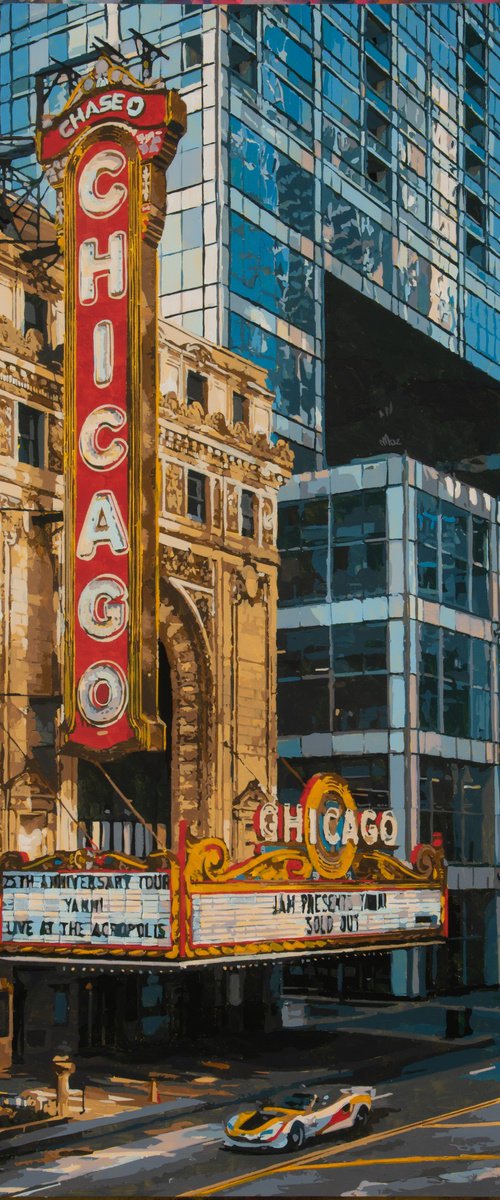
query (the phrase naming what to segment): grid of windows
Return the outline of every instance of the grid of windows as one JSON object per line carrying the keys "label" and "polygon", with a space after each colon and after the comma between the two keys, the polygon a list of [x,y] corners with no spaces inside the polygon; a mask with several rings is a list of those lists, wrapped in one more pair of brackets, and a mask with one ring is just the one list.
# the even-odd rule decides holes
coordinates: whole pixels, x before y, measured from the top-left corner
{"label": "grid of windows", "polygon": [[491,863],[494,859],[494,801],[493,772],[491,767],[465,762],[448,761],[440,758],[422,756],[420,760],[420,837],[423,842],[430,844],[435,833],[442,834],[446,859],[456,863]]}
{"label": "grid of windows", "polygon": [[282,221],[309,237],[314,237],[315,220],[314,175],[283,153],[268,140],[254,131],[239,118],[232,116],[230,122],[230,151],[229,166],[231,183],[244,195],[249,197],[267,211],[273,213]]}
{"label": "grid of windows", "polygon": [[279,575],[279,595],[281,604],[302,604],[327,597],[328,529],[329,525],[328,510],[329,506],[326,497],[312,500],[281,504],[278,508],[278,544],[281,554],[281,563]]}
{"label": "grid of windows", "polygon": [[[331,500],[324,498],[280,503],[278,513],[279,517],[278,544],[281,554],[279,585],[280,602],[285,605],[298,604],[329,597],[333,600],[382,595],[387,591],[386,497],[383,490],[368,489],[334,496]],[[328,587],[328,549],[331,545],[331,579]]]}
{"label": "grid of windows", "polygon": [[231,212],[230,221],[230,242],[232,261],[232,277],[233,291],[243,298],[252,299],[258,289],[261,305],[276,316],[281,316],[296,326],[310,333],[314,333],[314,264],[300,254],[245,218]]}
{"label": "grid of windows", "polygon": [[391,197],[392,179],[390,149],[389,105],[391,98],[391,25],[390,13],[381,9],[377,14],[372,10],[367,10],[365,17],[364,42],[364,63],[366,86],[365,119],[366,140],[365,157],[365,169],[366,185],[370,191],[382,200],[387,200]]}
{"label": "grid of windows", "polygon": [[490,615],[488,583],[489,563],[489,525],[487,520],[469,513],[448,502],[440,500],[424,492],[418,492],[417,513],[417,545],[418,589],[421,596],[439,601],[452,607],[469,611],[483,617]]}
{"label": "grid of windows", "polygon": [[483,640],[434,626],[423,624],[420,628],[419,691],[419,722],[422,729],[439,732],[452,736],[482,740],[491,740],[491,645]]}
{"label": "grid of windows", "polygon": [[387,687],[387,625],[383,622],[368,622],[357,625],[335,625],[331,631],[325,626],[278,631],[278,729],[281,736],[333,731],[386,729],[388,722]]}
{"label": "grid of windows", "polygon": [[[465,237],[465,251],[468,262],[482,270],[486,269],[487,210],[485,202],[484,183],[487,143],[486,86],[487,44],[484,29],[465,17],[464,28],[464,124],[467,137],[465,169],[464,204],[466,228]],[[474,160],[481,165],[482,171],[475,166]],[[472,163],[473,173],[466,169]]]}

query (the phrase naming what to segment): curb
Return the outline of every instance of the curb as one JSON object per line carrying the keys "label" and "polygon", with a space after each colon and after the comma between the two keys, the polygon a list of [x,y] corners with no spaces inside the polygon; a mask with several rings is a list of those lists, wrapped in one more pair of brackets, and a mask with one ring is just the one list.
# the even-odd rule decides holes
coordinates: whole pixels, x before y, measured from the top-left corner
{"label": "curb", "polygon": [[[8,1142],[0,1143],[0,1159],[35,1150],[39,1152],[47,1146],[53,1146],[71,1139],[75,1141],[88,1137],[117,1132],[152,1121],[193,1113],[215,1105],[201,1100],[181,1098],[176,1101],[144,1106],[131,1112],[126,1112],[87,1121],[75,1122],[56,1129],[43,1129],[36,1138],[31,1134],[24,1134]],[[220,1100],[216,1105],[220,1108]]]}
{"label": "curb", "polygon": [[48,1129],[50,1130],[54,1128],[67,1125],[69,1117],[48,1117],[37,1121],[25,1122],[24,1125],[17,1125],[17,1133],[14,1125],[14,1133],[12,1128],[4,1127],[0,1128],[0,1145],[5,1144],[9,1145],[13,1137],[32,1136],[35,1131],[42,1132]]}
{"label": "curb", "polygon": [[349,1026],[337,1027],[336,1032],[344,1034],[355,1032],[360,1034],[373,1036],[374,1032],[382,1036],[414,1042],[424,1043],[426,1042],[433,1046],[441,1045],[449,1049],[474,1048],[481,1048],[495,1043],[495,1037],[489,1034],[451,1038],[446,1038],[438,1034],[425,1034],[414,1032],[406,1032],[394,1030],[379,1030],[375,1031],[371,1028],[366,1026]]}
{"label": "curb", "polygon": [[[219,1098],[199,1100],[180,1096],[177,1100],[149,1105],[133,1110],[87,1121],[64,1123],[57,1128],[43,1128],[36,1137],[30,1133],[20,1135],[9,1142],[0,1142],[0,1160],[35,1151],[40,1152],[46,1147],[55,1147],[66,1142],[99,1137],[107,1133],[115,1133],[163,1120],[167,1120],[200,1112],[220,1109],[226,1106],[227,1100]],[[435,1035],[418,1035],[418,1040],[428,1042],[430,1046],[444,1045],[449,1050],[466,1050],[471,1047],[476,1049],[494,1044],[495,1039],[490,1036],[456,1039],[445,1039]],[[250,1095],[240,1094],[239,1103],[255,1100],[257,1094],[261,1100],[271,1099],[280,1088],[272,1085],[269,1089],[257,1089]],[[306,1086],[311,1087],[342,1084],[342,1078],[333,1081],[331,1069],[328,1074],[309,1079]],[[403,1038],[408,1036],[391,1031],[390,1037]],[[337,1031],[342,1033],[353,1032],[348,1027]],[[378,1031],[370,1030],[372,1035]],[[346,1074],[338,1071],[339,1076]]]}

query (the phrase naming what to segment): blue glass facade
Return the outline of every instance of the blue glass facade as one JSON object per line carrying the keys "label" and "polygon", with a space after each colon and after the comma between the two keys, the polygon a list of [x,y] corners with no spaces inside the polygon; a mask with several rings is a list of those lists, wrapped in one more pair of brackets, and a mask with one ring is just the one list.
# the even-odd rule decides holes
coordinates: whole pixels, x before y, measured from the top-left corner
{"label": "blue glass facade", "polygon": [[[188,108],[188,130],[169,174],[170,206],[163,240],[160,285],[163,315],[266,365],[276,397],[276,431],[294,441],[298,470],[320,465],[324,448],[324,276],[328,271],[495,379],[500,379],[500,316],[495,288],[500,264],[500,16],[497,4],[358,5],[354,4],[221,6],[188,4],[16,3],[2,6],[0,14],[0,108],[3,133],[25,134],[35,121],[33,74],[51,61],[83,54],[99,36],[119,45],[134,65],[136,50],[132,29],[138,29],[169,55],[154,65],[183,95]],[[63,101],[60,88],[50,98],[54,109]]]}
{"label": "blue glass facade", "polygon": [[[278,718],[279,794],[284,803],[297,803],[303,782],[319,771],[335,770],[348,779],[359,807],[393,808],[398,814],[400,844],[408,855],[416,841],[427,841],[438,832],[445,842],[452,905],[479,905],[478,895],[490,904],[497,870],[500,799],[498,748],[498,501],[476,489],[403,456],[392,454],[291,479],[281,490],[279,506]],[[456,977],[468,987],[498,980],[497,925],[477,924],[483,940],[473,973],[468,970],[471,930],[463,911],[454,926],[461,963]],[[419,988],[449,989],[454,977],[428,960],[427,984],[421,958]],[[393,975],[393,988],[408,986]],[[395,955],[393,971],[404,970]]]}

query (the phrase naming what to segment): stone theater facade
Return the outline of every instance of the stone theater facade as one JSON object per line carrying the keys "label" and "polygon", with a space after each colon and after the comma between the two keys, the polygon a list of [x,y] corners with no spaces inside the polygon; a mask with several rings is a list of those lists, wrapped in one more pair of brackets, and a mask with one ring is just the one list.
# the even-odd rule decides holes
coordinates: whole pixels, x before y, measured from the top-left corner
{"label": "stone theater facade", "polygon": [[[61,263],[39,276],[22,262],[21,248],[2,238],[0,245],[0,291],[4,316],[0,324],[0,465],[2,524],[2,696],[0,702],[2,789],[1,851],[20,852],[32,860],[85,845],[142,855],[157,844],[176,845],[179,822],[185,820],[198,836],[211,833],[225,840],[235,860],[249,855],[255,840],[252,815],[261,797],[276,795],[275,661],[276,583],[276,491],[290,473],[291,453],[284,444],[270,444],[271,400],[262,369],[162,321],[159,328],[159,595],[160,711],[167,692],[168,750],[125,756],[126,796],[135,801],[134,772],[144,772],[162,797],[152,820],[136,819],[108,781],[94,774],[86,762],[58,751],[64,623],[64,502],[61,344],[64,336]],[[111,1002],[108,976],[93,985],[69,982],[69,969],[17,967],[4,973],[4,996],[12,996],[15,981],[16,1020],[3,1023],[1,1046],[8,1059],[13,1033],[17,1055],[59,1048],[62,1028],[53,1029],[54,1045],[49,1045],[53,1004],[61,1004],[71,1024],[78,1021],[78,995],[86,1003],[94,992],[93,1026],[84,1023],[79,1032],[88,1045],[109,1042]],[[127,1004],[136,1012],[140,976],[127,977]],[[179,1024],[176,987],[170,988],[173,1025]],[[99,799],[99,810],[86,798],[94,783]]]}

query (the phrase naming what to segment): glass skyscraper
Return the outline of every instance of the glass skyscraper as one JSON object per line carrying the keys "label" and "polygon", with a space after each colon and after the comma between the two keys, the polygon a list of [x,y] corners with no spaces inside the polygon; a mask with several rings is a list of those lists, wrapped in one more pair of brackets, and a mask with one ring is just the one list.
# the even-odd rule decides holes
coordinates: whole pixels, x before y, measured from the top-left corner
{"label": "glass skyscraper", "polygon": [[[294,443],[297,472],[342,462],[395,448],[447,468],[458,463],[490,491],[497,462],[491,452],[491,416],[500,378],[500,313],[495,287],[500,264],[500,37],[497,5],[472,3],[239,5],[59,3],[3,4],[0,14],[0,101],[3,136],[32,133],[35,114],[34,74],[50,64],[78,58],[102,38],[121,50],[133,68],[137,57],[136,30],[167,55],[157,59],[153,70],[181,92],[188,108],[188,128],[169,173],[169,208],[161,250],[161,314],[266,366],[276,398],[275,432]],[[54,88],[51,107],[61,107],[64,89]]]}

